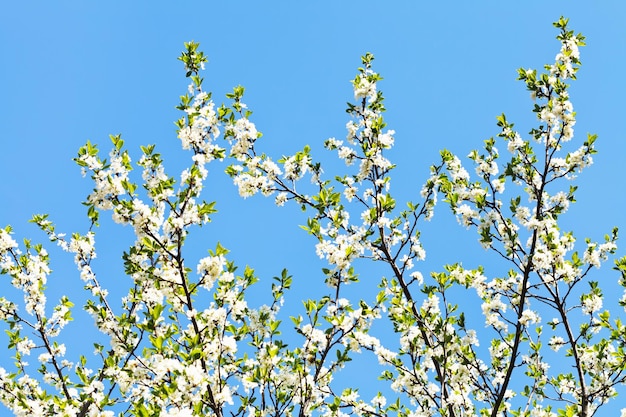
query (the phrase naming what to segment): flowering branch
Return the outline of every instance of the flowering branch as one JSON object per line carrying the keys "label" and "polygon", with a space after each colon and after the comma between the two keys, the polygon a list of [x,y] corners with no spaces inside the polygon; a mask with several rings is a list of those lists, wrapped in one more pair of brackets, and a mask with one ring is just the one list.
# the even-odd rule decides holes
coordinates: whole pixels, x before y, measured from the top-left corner
{"label": "flowering branch", "polygon": [[[56,340],[72,318],[73,303],[65,295],[49,312],[45,289],[50,269],[47,249],[26,239],[21,250],[9,227],[0,230],[0,271],[23,296],[23,304],[0,296],[0,319],[7,324],[8,347],[15,352],[15,371],[0,370],[0,401],[17,415],[113,417],[115,411],[128,416],[381,416],[593,416],[626,381],[626,326],[603,308],[603,291],[589,276],[616,252],[617,229],[601,243],[588,241],[579,250],[573,233],[560,230],[558,220],[575,200],[576,186],[562,187],[593,162],[595,135],[589,135],[577,149],[574,144],[575,115],[566,83],[576,78],[584,37],[569,30],[565,18],[555,23],[561,48],[545,72],[522,68],[517,73],[530,92],[538,122],[525,139],[503,115],[497,117],[498,138],[485,140],[484,151],[473,150],[468,157],[476,167],[474,181],[457,156],[443,149],[440,162],[432,166],[416,202],[408,201],[402,210],[391,188],[394,164],[387,158],[397,132],[387,128],[380,74],[373,70],[374,55],[367,53],[352,83],[355,103],[348,103],[345,139],[328,138],[323,145],[345,163],[346,170],[330,176],[308,147],[275,160],[260,150],[262,134],[255,128],[240,85],[226,96],[231,104],[216,106],[200,75],[207,60],[196,42],[187,42],[180,58],[190,83],[177,108],[184,114],[175,124],[182,148],[192,154],[187,167],[176,177],[168,175],[155,145],[141,146],[141,158],[134,164],[120,136],[110,136],[114,149],[102,160],[97,146],[87,142],[74,160],[95,186],[84,202],[90,224],[88,232],[65,237],[44,214],[32,219],[54,244],[73,254],[87,299],[83,307],[101,333],[93,359],[65,360],[66,346]],[[286,269],[273,278],[270,303],[252,306],[247,292],[260,278],[250,266],[239,268],[219,242],[198,260],[184,246],[189,233],[211,221],[217,203],[202,200],[210,164],[228,159],[227,172],[242,197],[271,196],[279,207],[292,202],[309,214],[302,228],[314,238],[315,253],[328,264],[321,271],[328,292],[303,301],[303,310],[290,316],[292,327],[283,323],[282,302],[295,281]],[[477,231],[479,244],[511,268],[488,280],[485,268],[466,269],[459,262],[425,276],[414,266],[427,255],[420,239],[422,222],[431,219],[440,194],[462,226]],[[96,256],[95,238],[102,213],[109,211],[114,222],[132,228],[135,240],[122,255],[129,290],[120,303],[109,296],[106,285],[120,285],[98,278],[91,265]],[[336,379],[362,351],[371,352],[381,366],[381,390],[369,402],[360,398],[359,387]],[[380,276],[377,294],[352,300],[353,288],[372,288],[371,281],[359,277],[364,273]],[[471,313],[470,288],[480,300],[484,323]],[[615,261],[621,284],[626,289],[626,257]],[[24,358],[38,350],[38,377]],[[504,141],[511,158],[502,164],[496,144]],[[133,167],[141,168],[141,188],[134,180]],[[541,317],[554,316],[544,329]],[[626,309],[626,294],[618,303]]]}

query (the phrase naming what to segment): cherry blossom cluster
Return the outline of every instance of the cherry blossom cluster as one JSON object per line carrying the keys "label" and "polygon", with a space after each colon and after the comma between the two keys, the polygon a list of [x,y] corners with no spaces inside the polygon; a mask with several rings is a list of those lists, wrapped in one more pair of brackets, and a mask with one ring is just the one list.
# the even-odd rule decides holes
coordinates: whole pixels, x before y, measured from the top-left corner
{"label": "cherry blossom cluster", "polygon": [[[584,37],[567,30],[567,19],[562,19],[554,24],[561,31],[558,37],[562,46],[554,65],[546,66],[546,73],[540,74],[535,70],[521,69],[518,75],[531,93],[538,125],[529,132],[530,139],[525,140],[504,115],[498,117],[499,134],[511,156],[508,162],[500,164],[495,138],[485,140],[484,154],[473,150],[468,157],[475,163],[477,180],[473,181],[457,157],[448,151],[442,151],[442,165],[433,167],[431,179],[442,193],[461,224],[477,231],[481,246],[496,253],[512,265],[506,276],[488,280],[481,274],[472,279],[457,279],[459,283],[473,287],[483,301],[482,310],[487,328],[492,328],[489,368],[483,375],[491,375],[488,385],[477,384],[472,394],[477,398],[490,399],[489,416],[504,410],[516,410],[517,415],[557,415],[551,411],[560,401],[567,402],[566,413],[588,416],[615,394],[615,386],[623,382],[622,369],[626,357],[618,353],[624,334],[619,321],[611,322],[603,309],[603,296],[596,282],[587,280],[590,269],[600,267],[616,249],[617,230],[613,231],[602,244],[587,240],[586,246],[579,253],[573,232],[562,232],[557,221],[574,201],[575,186],[558,190],[559,180],[571,180],[593,161],[595,135],[590,135],[578,149],[569,152],[564,145],[573,140],[575,119],[566,81],[574,78],[580,64],[578,47],[583,45]],[[541,348],[544,325],[541,319],[547,313],[557,317],[548,324],[552,334],[547,345],[556,351],[567,346],[575,374],[560,373],[561,369],[550,371]],[[506,392],[521,380],[512,381],[519,368],[525,369],[526,384],[518,400]],[[508,181],[524,190],[525,197],[505,188]],[[589,285],[589,292],[582,291],[578,285],[586,281]],[[478,370],[484,363],[470,360]],[[458,276],[469,275],[460,266]],[[575,311],[581,323],[575,329]],[[509,200],[508,208],[502,203],[505,195]],[[442,176],[440,166],[446,168]]]}
{"label": "cherry blossom cluster", "polygon": [[[51,241],[73,256],[86,297],[83,307],[101,334],[93,355],[71,358],[61,337],[76,315],[73,302],[65,296],[49,308],[45,290],[51,272],[49,251],[41,244],[16,242],[9,226],[0,230],[0,272],[22,298],[18,303],[9,295],[0,297],[0,320],[7,324],[8,346],[14,353],[15,369],[0,368],[0,401],[16,415],[84,417],[141,416],[368,416],[467,416],[590,417],[615,396],[626,381],[626,326],[610,313],[600,284],[590,276],[616,253],[617,229],[602,241],[579,243],[572,232],[561,230],[559,220],[575,201],[576,185],[562,186],[593,162],[595,135],[591,135],[576,149],[574,133],[575,117],[566,82],[576,79],[584,37],[569,30],[565,18],[555,23],[561,48],[543,74],[533,69],[519,69],[519,78],[530,92],[538,124],[526,135],[515,130],[504,114],[497,118],[499,134],[468,155],[475,169],[466,170],[460,157],[445,149],[418,194],[419,202],[398,202],[392,191],[390,150],[396,142],[396,131],[387,128],[381,77],[373,68],[374,55],[366,54],[352,84],[355,103],[349,103],[345,139],[328,138],[323,145],[345,163],[344,172],[326,172],[308,144],[295,154],[274,158],[260,151],[262,135],[253,122],[240,85],[227,95],[230,104],[216,105],[200,74],[207,59],[194,42],[186,43],[181,58],[190,84],[178,107],[183,115],[176,123],[182,149],[192,154],[180,176],[169,176],[155,145],[144,146],[135,165],[120,136],[111,136],[113,149],[104,160],[91,142],[80,148],[75,161],[95,185],[85,202],[90,230],[67,237],[43,214],[31,219]],[[238,267],[219,242],[204,256],[196,258],[184,247],[189,234],[209,222],[217,204],[201,199],[208,179],[208,164],[228,158],[227,172],[242,197],[272,196],[278,207],[294,203],[308,213],[303,229],[314,238],[313,252],[327,264],[318,272],[328,291],[303,300],[302,308],[286,320],[282,308],[287,291],[298,282],[284,269],[272,279],[268,304],[248,295],[259,279],[252,266]],[[461,226],[477,231],[479,243],[507,266],[499,272],[453,264],[427,274],[415,266],[426,257],[419,226],[433,217],[438,196],[442,196]],[[101,214],[109,211],[114,224],[132,228],[134,240],[122,255],[129,290],[121,300],[113,300],[107,289],[121,284],[95,273],[96,237]],[[379,366],[380,393],[363,399],[359,384],[337,378],[364,354],[371,354]],[[625,292],[618,304],[626,309],[626,257],[614,262]],[[379,282],[379,290],[354,300],[354,289],[371,289],[373,280]],[[133,168],[140,168],[141,185],[135,182]],[[498,147],[509,152],[505,163]],[[314,270],[302,282],[316,278]]]}

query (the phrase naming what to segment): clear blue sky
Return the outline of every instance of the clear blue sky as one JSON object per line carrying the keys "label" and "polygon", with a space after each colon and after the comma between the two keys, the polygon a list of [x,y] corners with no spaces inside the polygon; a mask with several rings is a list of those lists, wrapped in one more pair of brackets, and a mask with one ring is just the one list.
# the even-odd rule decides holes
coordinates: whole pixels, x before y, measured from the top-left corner
{"label": "clear blue sky", "polygon": [[[6,2],[0,18],[0,196],[0,227],[11,223],[18,237],[44,238],[26,221],[35,213],[49,213],[61,232],[87,231],[86,209],[80,204],[92,188],[89,179],[83,179],[71,159],[88,138],[106,153],[110,148],[109,134],[121,133],[136,161],[140,145],[155,143],[164,155],[166,168],[176,178],[188,155],[180,150],[173,123],[179,116],[175,106],[187,87],[181,63],[176,60],[186,41],[197,40],[210,59],[203,77],[217,102],[238,83],[246,86],[246,98],[269,155],[290,154],[310,143],[316,155],[325,156],[321,146],[326,137],[345,137],[345,102],[352,99],[351,80],[360,64],[360,56],[369,51],[376,55],[375,68],[385,79],[379,86],[385,92],[389,127],[396,130],[396,146],[391,158],[398,166],[393,187],[405,196],[417,195],[431,163],[438,161],[438,151],[445,147],[462,156],[498,132],[494,118],[503,112],[525,133],[532,125],[531,102],[523,84],[515,80],[517,67],[540,67],[552,61],[559,48],[552,23],[562,15],[570,18],[570,28],[587,36],[587,47],[582,49],[582,67],[570,95],[577,113],[576,136],[581,139],[587,132],[599,134],[595,164],[579,178],[578,202],[562,222],[563,229],[573,229],[579,239],[601,239],[615,224],[626,231],[624,180],[626,172],[626,140],[622,124],[626,118],[624,68],[626,64],[626,2],[550,1],[506,2],[502,1],[420,1],[218,2],[112,1],[104,3],[69,1]],[[239,264],[251,264],[264,277],[275,275],[286,265],[300,282],[320,278],[312,241],[297,227],[305,219],[293,206],[276,210],[260,197],[243,202],[219,166],[211,168],[207,200],[218,199],[218,215],[197,241],[201,254],[220,240]],[[476,241],[474,234],[459,227],[442,205],[424,240],[429,257],[423,267],[424,272],[441,269],[442,264],[465,260],[468,267],[482,262],[483,251],[466,249]],[[130,239],[130,230],[117,228],[112,232],[100,231],[97,237],[101,268],[123,284],[119,242]],[[80,285],[69,257],[52,260],[56,273],[50,289],[59,293]],[[608,266],[597,273],[596,279],[615,280]]]}

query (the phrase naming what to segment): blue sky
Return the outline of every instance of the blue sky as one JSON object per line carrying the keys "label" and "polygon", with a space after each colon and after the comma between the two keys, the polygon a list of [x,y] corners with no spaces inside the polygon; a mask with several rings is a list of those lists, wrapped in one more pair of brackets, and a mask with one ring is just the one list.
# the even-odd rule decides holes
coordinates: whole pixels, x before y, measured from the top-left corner
{"label": "blue sky", "polygon": [[[188,157],[179,147],[173,123],[180,115],[175,108],[187,85],[178,57],[185,41],[196,40],[210,59],[203,77],[217,102],[238,83],[246,87],[245,103],[255,112],[252,119],[262,133],[266,152],[275,156],[293,153],[309,143],[315,156],[326,157],[321,145],[327,137],[345,137],[345,102],[352,99],[351,81],[365,51],[375,54],[374,68],[385,78],[378,86],[385,92],[388,126],[397,131],[392,161],[398,164],[393,189],[405,197],[416,196],[439,152],[444,147],[463,156],[498,132],[494,118],[502,112],[524,132],[532,126],[531,102],[523,84],[515,80],[517,67],[540,67],[552,61],[559,48],[552,23],[562,15],[570,18],[570,28],[587,36],[587,47],[582,49],[582,67],[570,93],[578,118],[576,130],[579,139],[588,132],[599,134],[595,164],[578,178],[578,202],[563,219],[562,228],[574,230],[580,241],[587,236],[598,240],[616,224],[626,230],[625,216],[626,138],[621,125],[626,118],[624,68],[626,61],[626,3],[619,1],[588,2],[560,1],[494,2],[490,1],[392,2],[368,1],[270,2],[109,2],[32,2],[5,3],[0,26],[0,122],[3,128],[0,137],[0,227],[11,223],[18,237],[44,238],[26,221],[35,213],[49,213],[61,232],[86,231],[88,223],[81,203],[92,187],[71,160],[87,139],[99,144],[104,153],[111,147],[107,135],[121,133],[135,161],[139,158],[139,146],[154,143],[164,156],[166,169],[176,177]],[[202,254],[218,240],[232,251],[232,260],[255,267],[263,277],[275,275],[285,266],[304,281],[318,278],[313,242],[296,226],[306,219],[293,206],[277,210],[261,198],[242,201],[220,166],[211,167],[206,199],[218,199],[216,220],[197,239]],[[490,262],[476,246],[474,233],[459,227],[442,205],[423,237],[429,257],[423,267],[425,273],[462,259],[470,266]],[[113,277],[122,273],[119,242],[132,239],[128,229],[105,230],[106,220],[97,238],[101,267]],[[57,280],[49,285],[56,294],[79,284],[69,257],[52,260]],[[615,281],[608,265],[595,278]],[[294,294],[304,294],[305,285]]]}

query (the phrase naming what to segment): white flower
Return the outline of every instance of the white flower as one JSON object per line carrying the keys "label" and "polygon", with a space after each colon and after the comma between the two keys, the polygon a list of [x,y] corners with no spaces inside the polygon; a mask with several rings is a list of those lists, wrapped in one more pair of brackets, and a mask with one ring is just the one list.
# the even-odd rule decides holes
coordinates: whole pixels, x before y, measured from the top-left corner
{"label": "white flower", "polygon": [[585,314],[592,314],[597,311],[598,311],[602,308],[603,302],[602,298],[596,294],[592,294],[586,297],[582,301],[582,309]]}
{"label": "white flower", "polygon": [[283,206],[287,200],[288,195],[284,192],[282,192],[278,194],[275,199],[275,204],[278,206]]}
{"label": "white flower", "polygon": [[394,139],[393,135],[395,134],[395,130],[390,130],[385,133],[378,136],[378,140],[381,145],[385,148],[387,148],[391,147],[394,143]]}
{"label": "white flower", "polygon": [[222,341],[223,352],[233,354],[237,352],[237,343],[234,337],[230,336],[225,336]]}
{"label": "white flower", "polygon": [[0,253],[7,251],[7,250],[18,246],[15,240],[11,237],[9,233],[2,229],[0,229]]}
{"label": "white flower", "polygon": [[217,256],[212,256],[206,257],[200,260],[197,266],[197,271],[198,275],[204,276],[205,279],[202,284],[205,288],[210,289],[215,281],[222,275],[226,261],[222,255]]}
{"label": "white flower", "polygon": [[440,313],[440,309],[439,305],[440,301],[439,297],[436,295],[430,295],[422,304],[421,309],[427,314],[433,315],[437,315]]}
{"label": "white flower", "polygon": [[26,338],[18,342],[16,347],[18,351],[19,352],[24,355],[30,355],[31,349],[32,349],[36,347],[35,342],[30,339]]}
{"label": "white flower", "polygon": [[65,355],[66,349],[65,344],[58,344],[60,345],[53,346],[51,350],[53,355],[58,356],[56,357],[61,357]]}
{"label": "white flower", "polygon": [[556,352],[565,344],[565,340],[561,337],[557,336],[553,336],[549,341],[548,344],[552,350]]}
{"label": "white flower", "polygon": [[518,133],[516,132],[513,138],[509,140],[508,145],[507,147],[509,152],[514,153],[519,149],[524,146],[524,142]]}
{"label": "white flower", "polygon": [[479,217],[479,213],[466,204],[464,204],[458,207],[457,207],[455,211],[457,215],[457,219],[459,223],[468,228],[472,225],[473,221]]}
{"label": "white flower", "polygon": [[423,284],[423,277],[422,273],[418,271],[414,271],[410,275],[413,280],[417,281],[419,285]]}
{"label": "white flower", "polygon": [[386,405],[387,401],[385,397],[379,394],[371,400],[371,404],[375,407],[383,408]]}
{"label": "white flower", "polygon": [[351,165],[353,162],[356,155],[355,151],[351,148],[347,146],[343,146],[339,148],[338,149],[338,154],[339,158],[345,160],[346,165]]}
{"label": "white flower", "polygon": [[376,96],[376,91],[377,91],[375,82],[370,82],[365,74],[363,74],[353,80],[354,88],[354,95],[355,99],[363,98],[367,98],[372,99]]}
{"label": "white flower", "polygon": [[535,312],[531,310],[527,309],[522,312],[522,316],[520,317],[519,322],[523,325],[527,326],[526,325],[534,323],[539,323],[540,319],[536,312]]}
{"label": "white flower", "polygon": [[302,333],[306,336],[308,340],[307,340],[306,344],[308,345],[309,341],[315,346],[316,350],[324,350],[327,344],[327,340],[326,336],[322,330],[314,328],[309,324],[307,324],[301,328]]}

